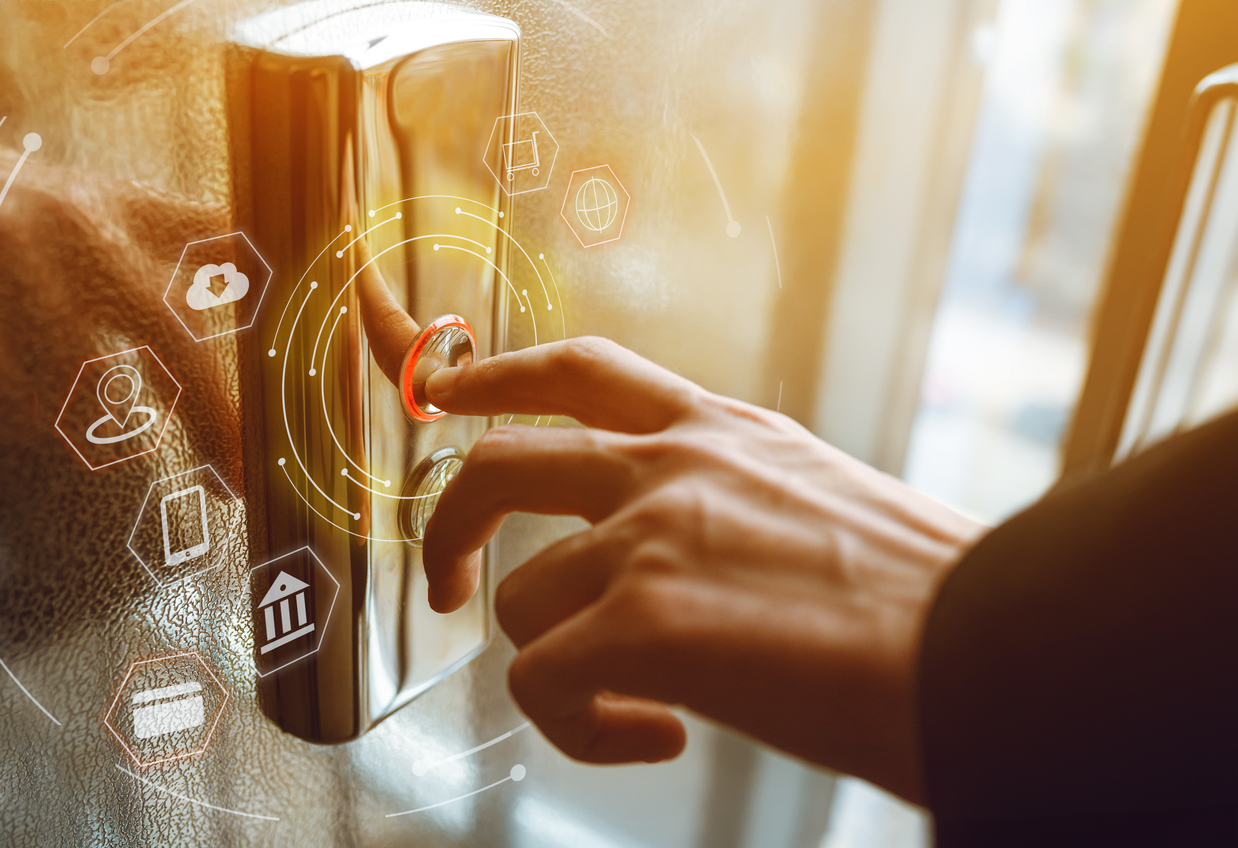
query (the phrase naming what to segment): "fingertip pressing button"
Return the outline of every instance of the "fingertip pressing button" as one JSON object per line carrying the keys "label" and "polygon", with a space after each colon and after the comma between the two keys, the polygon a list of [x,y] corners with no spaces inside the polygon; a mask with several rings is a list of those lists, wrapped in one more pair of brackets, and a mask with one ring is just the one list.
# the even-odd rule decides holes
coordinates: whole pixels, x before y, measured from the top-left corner
{"label": "fingertip pressing button", "polygon": [[430,375],[443,368],[456,367],[472,363],[476,357],[476,341],[471,327],[462,316],[449,314],[439,317],[426,326],[409,347],[403,359],[400,375],[401,400],[404,411],[411,419],[419,421],[434,421],[446,414],[429,402],[426,395],[425,386]]}

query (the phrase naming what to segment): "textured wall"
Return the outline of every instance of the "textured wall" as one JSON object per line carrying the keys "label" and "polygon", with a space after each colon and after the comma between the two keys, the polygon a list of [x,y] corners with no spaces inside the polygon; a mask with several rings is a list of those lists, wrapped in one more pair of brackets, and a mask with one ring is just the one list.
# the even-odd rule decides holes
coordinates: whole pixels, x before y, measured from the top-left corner
{"label": "textured wall", "polygon": [[[235,336],[194,344],[159,299],[186,242],[227,232],[232,215],[224,79],[235,54],[225,46],[228,26],[247,9],[224,0],[186,4],[126,45],[124,41],[175,5],[164,0],[107,4],[0,0],[0,181],[12,174],[28,132],[43,140],[24,162],[0,208],[0,657],[59,724],[41,712],[6,675],[0,677],[0,842],[25,845],[494,845],[694,844],[720,793],[708,729],[698,727],[684,759],[656,769],[586,769],[566,762],[530,730],[418,777],[411,764],[461,752],[521,725],[503,684],[509,648],[501,637],[476,661],[357,743],[322,749],[281,734],[255,704],[245,576],[253,564],[244,532],[218,551],[219,569],[174,587],[159,588],[124,547],[150,482],[208,462],[239,492],[242,450]],[[845,60],[867,49],[866,0],[694,2],[539,0],[484,7],[515,19],[524,30],[523,107],[538,111],[561,145],[548,189],[516,200],[513,233],[530,252],[545,254],[562,294],[566,334],[606,334],[719,391],[774,406],[780,382],[810,387],[821,325],[841,204],[835,189],[846,181],[859,65]],[[158,451],[99,471],[88,470],[52,426],[82,361],[137,345],[150,345],[186,388]],[[197,650],[220,675],[232,697],[204,755],[137,771],[103,724],[103,716],[130,662],[183,649]],[[584,251],[558,215],[572,170],[609,163],[633,198],[621,241]],[[563,523],[516,518],[500,540],[499,575],[566,528]],[[518,761],[529,776],[424,814],[387,819],[384,814],[436,803],[500,781]],[[278,822],[209,809],[142,784],[118,765],[173,793]],[[693,135],[708,153],[740,233],[731,238],[720,192]],[[272,291],[290,286],[300,269],[276,268]],[[530,344],[528,325],[513,323],[513,345]],[[106,74],[92,72],[92,59],[111,53]],[[786,277],[780,290],[774,242]]]}

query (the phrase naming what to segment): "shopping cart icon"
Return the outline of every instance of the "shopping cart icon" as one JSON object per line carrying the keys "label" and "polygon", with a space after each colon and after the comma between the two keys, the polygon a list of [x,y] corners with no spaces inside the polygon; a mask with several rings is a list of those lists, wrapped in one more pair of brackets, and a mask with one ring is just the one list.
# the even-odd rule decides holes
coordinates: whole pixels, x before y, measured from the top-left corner
{"label": "shopping cart icon", "polygon": [[529,170],[535,176],[539,174],[540,163],[537,139],[539,131],[534,131],[529,139],[502,143],[503,162],[508,182],[512,181],[515,172]]}

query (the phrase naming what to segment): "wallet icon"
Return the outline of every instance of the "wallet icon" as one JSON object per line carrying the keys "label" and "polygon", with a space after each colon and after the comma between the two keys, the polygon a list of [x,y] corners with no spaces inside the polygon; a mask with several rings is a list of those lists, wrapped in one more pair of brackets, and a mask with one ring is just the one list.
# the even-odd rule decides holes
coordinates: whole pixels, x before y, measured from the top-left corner
{"label": "wallet icon", "polygon": [[132,696],[133,711],[132,715],[134,734],[138,739],[147,739],[197,727],[203,724],[205,715],[201,684],[195,681],[138,692]]}

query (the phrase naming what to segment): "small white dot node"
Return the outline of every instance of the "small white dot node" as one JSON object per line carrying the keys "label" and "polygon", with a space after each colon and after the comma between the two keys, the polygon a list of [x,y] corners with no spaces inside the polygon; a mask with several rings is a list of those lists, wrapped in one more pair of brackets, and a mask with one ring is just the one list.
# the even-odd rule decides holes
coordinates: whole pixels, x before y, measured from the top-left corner
{"label": "small white dot node", "polygon": [[487,254],[491,253],[492,252],[492,248],[488,246],[487,245],[486,250]]}
{"label": "small white dot node", "polygon": [[344,231],[347,232],[351,232],[352,228],[350,224],[348,224],[344,226]]}
{"label": "small white dot node", "polygon": [[455,208],[455,213],[458,214],[462,214],[462,210],[459,206]]}
{"label": "small white dot node", "polygon": [[315,368],[311,368],[308,372],[310,376],[315,376],[316,374],[316,370]]}
{"label": "small white dot node", "polygon": [[544,253],[539,253],[539,259],[543,259],[544,261]]}
{"label": "small white dot node", "polygon": [[337,258],[342,258],[343,254],[343,253],[342,249],[341,251],[337,251],[336,254]]}
{"label": "small white dot node", "polygon": [[346,314],[347,312],[347,307],[343,305],[340,309],[340,314]]}
{"label": "small white dot node", "polygon": [[524,779],[526,775],[526,768],[521,764],[515,764],[510,771],[510,776],[513,781],[518,782]]}
{"label": "small white dot node", "polygon": [[728,224],[726,228],[726,232],[729,237],[734,238],[739,237],[741,230],[740,222],[732,220]]}
{"label": "small white dot node", "polygon": [[428,763],[424,760],[418,760],[412,765],[412,770],[415,776],[421,777],[428,773],[429,767]]}
{"label": "small white dot node", "polygon": [[526,309],[523,305],[520,308],[520,312],[523,313],[527,310]]}
{"label": "small white dot node", "polygon": [[505,213],[501,211],[498,213],[498,217],[503,218],[505,215]]}
{"label": "small white dot node", "polygon": [[348,477],[349,473],[347,468],[343,468],[340,474],[344,477]]}
{"label": "small white dot node", "polygon": [[268,352],[269,357],[275,357],[277,353],[275,349],[270,349]]}
{"label": "small white dot node", "polygon": [[316,289],[318,285],[317,281],[312,281],[310,285],[310,289]]}
{"label": "small white dot node", "polygon": [[371,217],[375,217],[377,211],[373,210],[369,210],[368,214],[370,218]]}
{"label": "small white dot node", "polygon": [[433,250],[437,251],[440,249],[440,245],[438,244],[434,244],[433,246]]}
{"label": "small white dot node", "polygon": [[354,520],[359,520],[361,519],[361,515],[358,511],[358,513],[354,513],[353,516]]}
{"label": "small white dot node", "polygon": [[548,303],[547,307],[549,312],[553,310],[553,305]]}
{"label": "small white dot node", "polygon": [[286,459],[281,457],[278,461],[278,465],[282,467],[286,464]]}
{"label": "small white dot node", "polygon": [[110,67],[110,61],[104,56],[96,56],[91,62],[90,66],[93,72],[98,75],[103,75],[107,73]]}
{"label": "small white dot node", "polygon": [[398,219],[402,219],[402,212],[397,212],[395,217]]}
{"label": "small white dot node", "polygon": [[42,139],[40,135],[36,133],[29,133],[23,137],[23,145],[24,149],[31,152],[36,151],[42,146]]}
{"label": "small white dot node", "polygon": [[526,298],[528,295],[527,289],[522,289],[522,296],[523,294]]}
{"label": "small white dot node", "polygon": [[384,486],[389,488],[391,485],[391,481],[389,480],[385,480],[387,481],[383,481],[384,485]]}

